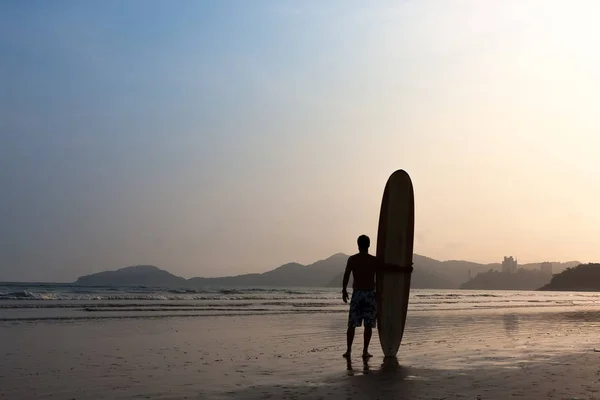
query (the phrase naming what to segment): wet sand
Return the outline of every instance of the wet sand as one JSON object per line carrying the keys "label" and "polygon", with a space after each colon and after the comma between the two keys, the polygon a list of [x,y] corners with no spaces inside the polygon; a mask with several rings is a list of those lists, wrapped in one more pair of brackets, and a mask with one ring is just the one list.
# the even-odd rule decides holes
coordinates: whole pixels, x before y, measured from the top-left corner
{"label": "wet sand", "polygon": [[375,331],[370,349],[374,356],[365,365],[361,358],[362,328],[358,329],[350,364],[341,356],[345,349],[345,314],[270,315],[140,319],[113,319],[85,321],[7,322],[0,324],[0,399],[50,398],[55,399],[231,399],[287,398],[292,399],[511,399],[600,399],[600,351],[600,309],[552,309],[478,310],[411,313],[398,358],[384,361]]}

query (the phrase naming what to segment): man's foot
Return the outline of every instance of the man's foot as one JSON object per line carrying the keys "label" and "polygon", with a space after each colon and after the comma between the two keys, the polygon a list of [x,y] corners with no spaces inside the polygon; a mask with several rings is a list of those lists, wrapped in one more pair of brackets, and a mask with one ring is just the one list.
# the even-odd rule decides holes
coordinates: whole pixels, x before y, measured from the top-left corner
{"label": "man's foot", "polygon": [[344,356],[342,357],[346,358],[350,358],[351,354],[351,353],[352,352],[348,351],[342,355]]}
{"label": "man's foot", "polygon": [[373,357],[372,354],[369,353],[365,351],[365,353],[364,351],[362,357],[366,359],[367,358]]}

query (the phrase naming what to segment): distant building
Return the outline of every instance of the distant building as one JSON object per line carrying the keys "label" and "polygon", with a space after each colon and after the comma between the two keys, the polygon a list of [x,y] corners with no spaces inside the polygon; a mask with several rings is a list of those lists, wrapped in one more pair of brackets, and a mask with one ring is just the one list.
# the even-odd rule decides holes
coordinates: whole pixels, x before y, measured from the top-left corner
{"label": "distant building", "polygon": [[508,257],[504,256],[504,260],[502,263],[502,272],[505,273],[512,273],[516,272],[517,268],[517,260],[512,258],[512,256]]}
{"label": "distant building", "polygon": [[540,265],[540,269],[542,273],[550,275],[552,275],[552,263],[548,262],[542,262]]}

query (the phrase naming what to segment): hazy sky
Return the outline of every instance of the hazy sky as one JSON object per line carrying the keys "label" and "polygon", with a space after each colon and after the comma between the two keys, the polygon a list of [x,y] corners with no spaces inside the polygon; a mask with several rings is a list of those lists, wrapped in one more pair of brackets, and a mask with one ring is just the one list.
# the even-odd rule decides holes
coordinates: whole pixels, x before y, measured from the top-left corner
{"label": "hazy sky", "polygon": [[522,261],[600,261],[600,24],[600,2],[506,1],[183,1],[4,1],[0,2],[0,280],[73,280],[82,274],[142,263],[154,264],[185,277],[261,272],[290,261],[309,263],[338,252],[352,253],[357,235],[367,233],[375,241],[381,195],[386,179],[397,168],[405,168],[413,178],[416,200],[415,252],[435,258],[495,262],[510,254]]}

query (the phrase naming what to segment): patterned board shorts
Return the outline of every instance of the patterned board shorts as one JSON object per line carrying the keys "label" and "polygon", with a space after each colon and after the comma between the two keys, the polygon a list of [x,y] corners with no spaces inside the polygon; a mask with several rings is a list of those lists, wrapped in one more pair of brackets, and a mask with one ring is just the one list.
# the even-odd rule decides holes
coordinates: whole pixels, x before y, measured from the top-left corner
{"label": "patterned board shorts", "polygon": [[376,328],[377,306],[376,294],[374,290],[368,290],[364,291],[360,290],[354,290],[351,297],[348,325],[350,327],[361,327],[363,319],[366,327]]}

